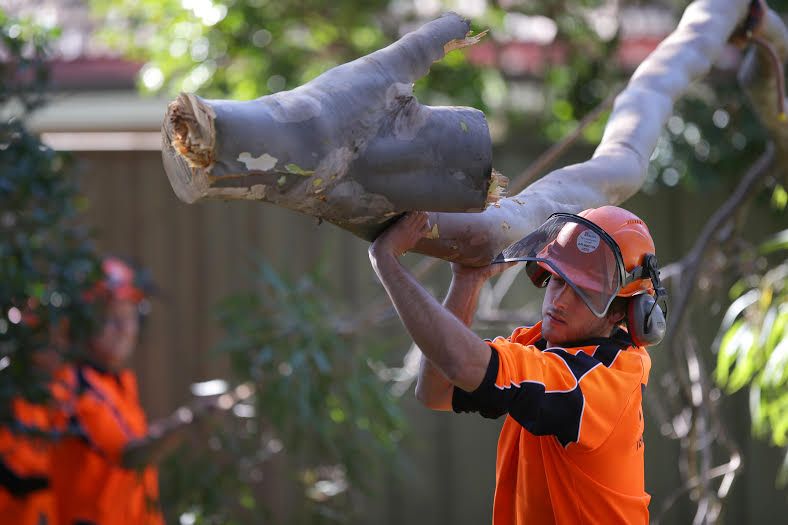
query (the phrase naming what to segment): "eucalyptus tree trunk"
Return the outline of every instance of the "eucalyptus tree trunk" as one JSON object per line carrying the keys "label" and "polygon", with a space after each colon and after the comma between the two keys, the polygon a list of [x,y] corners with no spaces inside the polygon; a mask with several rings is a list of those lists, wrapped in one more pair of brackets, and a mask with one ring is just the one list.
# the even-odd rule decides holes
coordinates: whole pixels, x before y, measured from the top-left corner
{"label": "eucalyptus tree trunk", "polygon": [[489,199],[496,199],[498,180],[492,173],[491,139],[483,112],[468,107],[430,107],[419,104],[412,93],[413,83],[428,72],[432,63],[443,58],[448,51],[476,43],[482,35],[468,38],[470,23],[456,14],[448,14],[425,25],[386,48],[330,70],[299,88],[249,101],[206,100],[190,94],[181,94],[169,107],[163,126],[163,157],[165,169],[177,196],[188,203],[207,198],[262,200],[327,220],[370,241],[397,215],[410,210],[465,212],[481,212]]}

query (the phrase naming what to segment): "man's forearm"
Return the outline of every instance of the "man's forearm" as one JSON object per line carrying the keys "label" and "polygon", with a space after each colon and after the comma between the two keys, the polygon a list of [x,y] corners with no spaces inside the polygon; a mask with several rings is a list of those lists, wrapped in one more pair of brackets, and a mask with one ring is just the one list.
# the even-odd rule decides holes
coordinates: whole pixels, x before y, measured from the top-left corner
{"label": "man's forearm", "polygon": [[121,461],[123,467],[131,469],[141,469],[149,465],[157,464],[176,448],[184,439],[190,431],[194,415],[192,411],[187,409],[189,415],[182,409],[164,419],[152,424],[149,433],[144,437],[130,442],[123,451]]}
{"label": "man's forearm", "polygon": [[[392,254],[377,254],[370,252],[374,268],[390,297],[408,332],[427,358],[454,384],[465,390],[471,391],[476,389],[483,379],[490,357],[490,351],[486,344],[452,313],[445,308],[430,294],[421,285],[400,263]],[[465,303],[460,312],[467,317],[472,317],[471,303]],[[460,307],[464,304],[458,296],[456,301]]]}
{"label": "man's forearm", "polygon": [[468,327],[471,326],[477,308],[479,295],[484,282],[477,279],[457,277],[455,276],[452,280],[443,305]]}
{"label": "man's forearm", "polygon": [[[436,366],[422,353],[416,388],[416,397],[426,406],[435,410],[452,410],[452,396],[454,386]],[[479,294],[484,282],[474,278],[459,278],[455,276],[452,280],[449,290],[443,304],[445,308],[455,315],[464,324],[470,328],[477,307]]]}

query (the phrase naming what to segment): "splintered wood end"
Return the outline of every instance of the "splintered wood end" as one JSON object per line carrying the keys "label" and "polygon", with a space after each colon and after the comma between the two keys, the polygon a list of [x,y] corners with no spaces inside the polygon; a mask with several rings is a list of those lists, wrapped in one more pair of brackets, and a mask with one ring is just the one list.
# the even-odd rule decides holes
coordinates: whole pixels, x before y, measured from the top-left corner
{"label": "splintered wood end", "polygon": [[506,189],[509,183],[509,179],[493,168],[491,175],[491,178],[486,200],[486,204],[497,204],[499,200],[500,200],[506,196]]}
{"label": "splintered wood end", "polygon": [[489,33],[489,29],[487,29],[476,35],[471,35],[471,32],[468,33],[465,38],[461,39],[455,39],[448,42],[444,45],[444,54],[448,54],[450,52],[454,50],[459,49],[473,45],[477,43]]}
{"label": "splintered wood end", "polygon": [[212,108],[202,102],[194,95],[181,93],[176,100],[169,104],[166,124],[171,145],[186,161],[193,168],[208,168],[214,161],[215,130],[214,125],[215,114]]}

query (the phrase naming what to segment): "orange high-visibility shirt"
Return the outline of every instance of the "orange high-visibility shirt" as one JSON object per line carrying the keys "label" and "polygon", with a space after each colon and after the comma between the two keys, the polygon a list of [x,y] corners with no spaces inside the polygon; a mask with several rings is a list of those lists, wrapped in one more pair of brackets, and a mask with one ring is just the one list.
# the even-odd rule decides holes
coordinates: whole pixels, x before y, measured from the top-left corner
{"label": "orange high-visibility shirt", "polygon": [[78,430],[79,437],[68,437],[60,441],[53,449],[52,486],[54,490],[60,525],[71,525],[80,521],[98,525],[164,525],[159,511],[157,470],[151,466],[139,471],[123,468],[120,463],[123,450],[132,441],[144,437],[147,433],[146,417],[139,402],[136,380],[132,371],[125,370],[117,374],[100,371],[88,365],[72,368],[70,381],[73,387],[72,411],[70,425]]}
{"label": "orange high-visibility shirt", "polygon": [[493,520],[494,525],[593,524],[648,524],[650,496],[645,492],[642,394],[648,379],[651,364],[649,354],[641,347],[634,347],[626,331],[620,330],[608,338],[599,338],[561,347],[546,347],[540,323],[530,328],[519,328],[507,339],[500,337],[488,342],[492,350],[490,363],[482,384],[472,394],[455,387],[452,406],[456,412],[478,412],[485,417],[496,418],[507,413],[498,444]]}
{"label": "orange high-visibility shirt", "polygon": [[53,430],[54,412],[50,407],[29,403],[19,398],[12,401],[12,410],[16,425],[23,427],[16,431],[12,428],[0,427],[0,522],[18,525],[54,525],[54,502],[49,479],[50,457],[51,443],[43,437],[35,437],[28,431],[37,430],[46,432]]}

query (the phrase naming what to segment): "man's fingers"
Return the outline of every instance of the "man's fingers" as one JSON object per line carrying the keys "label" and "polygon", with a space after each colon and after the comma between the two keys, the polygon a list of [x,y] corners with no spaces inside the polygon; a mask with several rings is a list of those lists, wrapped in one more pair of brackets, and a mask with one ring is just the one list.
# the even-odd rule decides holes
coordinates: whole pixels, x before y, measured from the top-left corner
{"label": "man's fingers", "polygon": [[427,212],[418,211],[413,212],[409,212],[405,218],[406,224],[407,224],[418,231],[427,230],[429,225],[428,220],[429,218]]}

